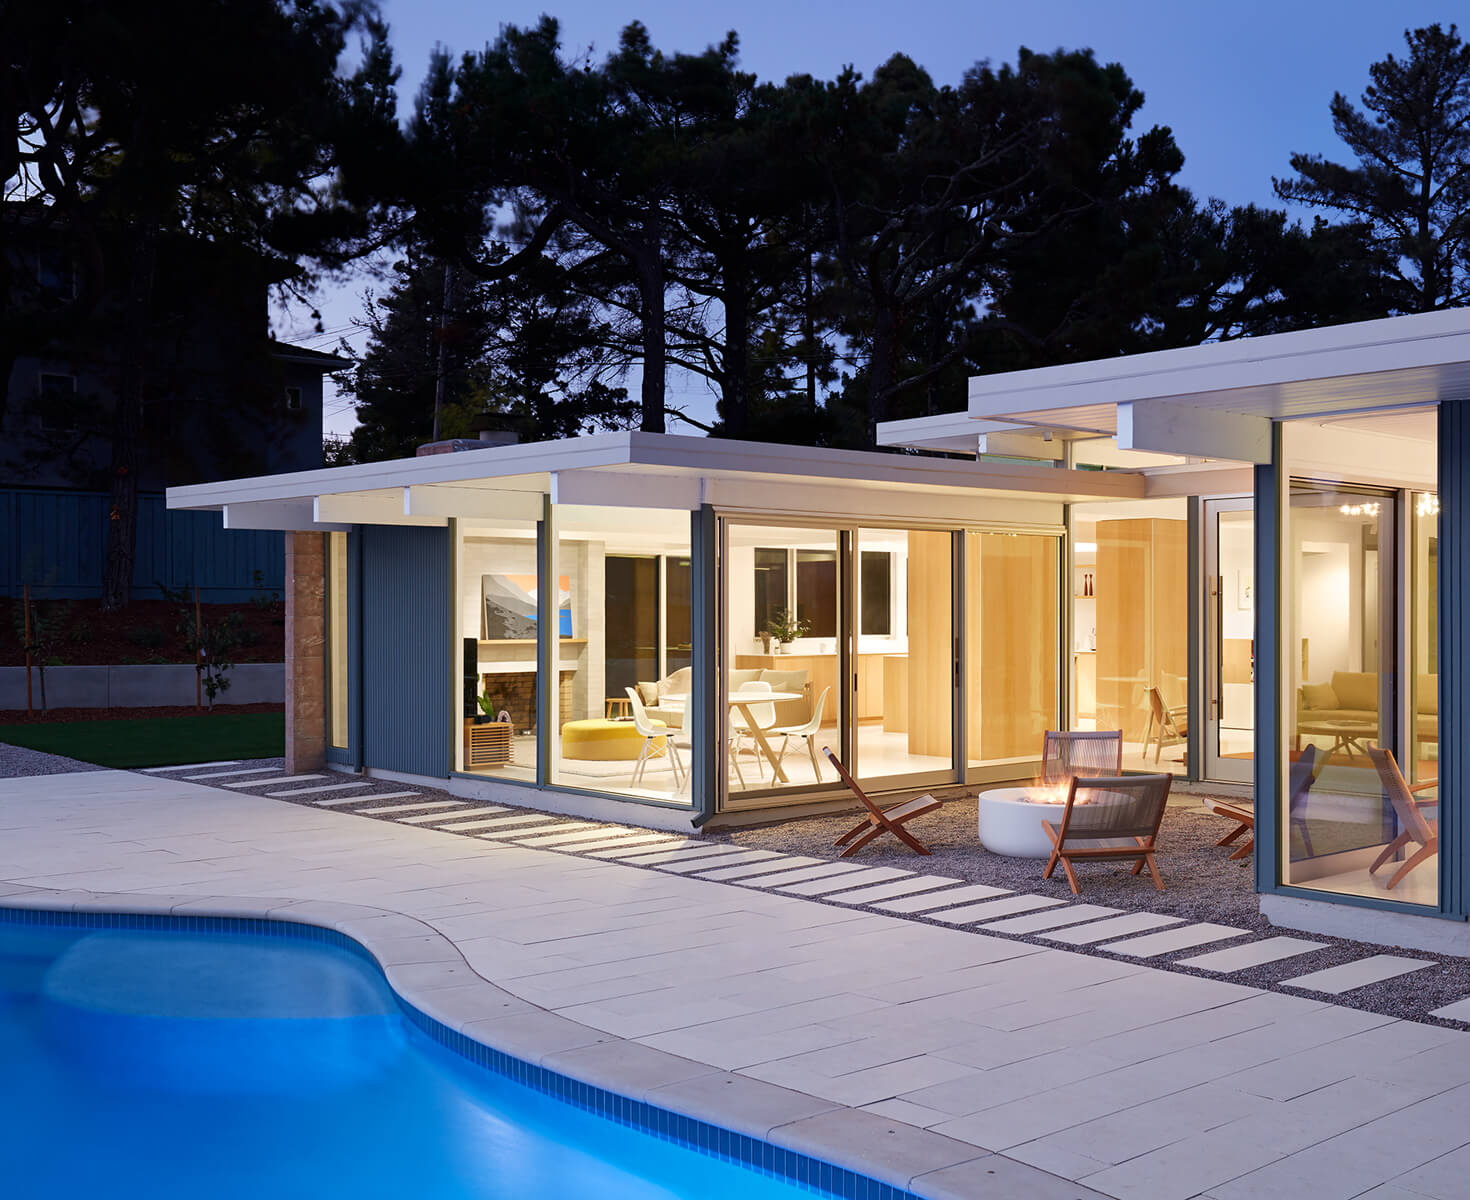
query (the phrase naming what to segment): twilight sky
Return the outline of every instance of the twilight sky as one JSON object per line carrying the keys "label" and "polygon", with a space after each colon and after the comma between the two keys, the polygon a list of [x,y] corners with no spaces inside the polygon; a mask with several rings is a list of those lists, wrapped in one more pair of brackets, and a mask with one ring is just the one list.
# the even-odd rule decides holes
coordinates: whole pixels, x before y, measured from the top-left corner
{"label": "twilight sky", "polygon": [[[1003,4],[955,0],[747,0],[732,7],[664,0],[561,0],[553,4],[505,0],[494,6],[466,0],[382,0],[402,73],[399,111],[409,113],[430,50],[437,42],[457,54],[492,41],[502,23],[529,25],[547,10],[559,18],[568,54],[591,45],[598,59],[615,46],[620,27],[637,18],[647,24],[656,47],[697,52],[732,28],[740,34],[742,66],[765,79],[803,72],[829,78],[850,63],[866,76],[893,52],[904,51],[941,83],[954,82],[976,60],[1014,61],[1016,49],[1092,48],[1102,62],[1119,61],[1147,99],[1134,133],[1159,123],[1171,127],[1186,160],[1180,180],[1199,195],[1216,195],[1229,202],[1272,204],[1271,175],[1287,175],[1292,151],[1345,154],[1331,129],[1328,105],[1335,89],[1357,101],[1367,81],[1367,66],[1389,52],[1402,53],[1404,29],[1454,20],[1455,6],[1410,0],[1389,4],[1371,0],[1238,0],[1227,6],[1193,0],[1024,0]],[[360,346],[350,324],[361,312],[362,281],[331,287],[321,297],[327,335],[312,335],[300,315],[277,315],[276,335],[327,350],[345,333]],[[671,380],[672,401],[709,413],[699,381]],[[346,432],[355,423],[349,403],[327,397],[327,432]]]}

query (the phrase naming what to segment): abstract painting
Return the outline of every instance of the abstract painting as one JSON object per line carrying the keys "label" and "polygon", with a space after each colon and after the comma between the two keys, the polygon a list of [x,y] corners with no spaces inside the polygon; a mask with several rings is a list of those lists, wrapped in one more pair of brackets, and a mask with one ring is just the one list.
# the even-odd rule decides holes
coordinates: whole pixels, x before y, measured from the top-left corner
{"label": "abstract painting", "polygon": [[[481,640],[536,640],[538,595],[537,579],[534,574],[494,574],[482,574],[483,627]],[[569,576],[560,576],[558,582],[558,636],[572,638],[571,593]]]}

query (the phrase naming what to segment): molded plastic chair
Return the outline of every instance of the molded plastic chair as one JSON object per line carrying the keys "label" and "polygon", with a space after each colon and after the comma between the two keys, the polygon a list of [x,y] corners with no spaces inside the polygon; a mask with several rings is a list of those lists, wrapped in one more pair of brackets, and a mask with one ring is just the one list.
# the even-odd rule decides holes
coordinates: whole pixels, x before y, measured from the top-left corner
{"label": "molded plastic chair", "polygon": [[848,857],[884,833],[891,833],[919,854],[928,856],[932,852],[903,827],[908,821],[941,807],[941,801],[927,794],[884,809],[875,804],[862,790],[830,748],[824,747],[822,752],[830,761],[841,779],[857,797],[867,810],[867,816],[850,830],[834,842],[837,847],[852,842],[839,857]]}
{"label": "molded plastic chair", "polygon": [[[1054,845],[1043,876],[1049,879],[1060,861],[1074,895],[1081,893],[1073,867],[1073,860],[1135,860],[1130,873],[1136,875],[1147,865],[1157,890],[1165,888],[1154,860],[1155,845],[1173,777],[1169,774],[1112,777],[1072,778],[1060,823],[1042,819],[1043,828]],[[1096,843],[1129,839],[1134,845],[1104,845]]]}
{"label": "molded plastic chair", "polygon": [[778,733],[782,735],[782,742],[777,756],[779,762],[783,762],[789,740],[794,737],[805,738],[816,780],[822,783],[822,777],[815,748],[814,741],[821,725],[824,707],[831,689],[826,686],[820,695],[810,718],[799,726],[775,726],[769,731],[774,734]]}
{"label": "molded plastic chair", "polygon": [[1122,771],[1122,731],[1083,731],[1061,732],[1048,730],[1044,735],[1042,781],[1047,786],[1065,785],[1074,777],[1119,776]]}
{"label": "molded plastic chair", "polygon": [[[740,771],[738,758],[745,735],[751,735],[754,743],[752,728],[739,708],[731,706],[729,713],[729,724],[731,739],[731,757],[742,787],[745,783]],[[775,704],[771,702],[748,704],[753,725],[763,733],[774,729],[776,719]],[[768,681],[752,680],[741,684],[735,691],[740,694],[770,695],[774,689]],[[755,746],[758,778],[763,778],[763,757],[757,742]]]}
{"label": "molded plastic chair", "polygon": [[640,783],[645,773],[648,761],[665,756],[669,758],[674,775],[676,787],[682,786],[684,770],[673,734],[664,723],[649,717],[643,702],[634,688],[628,687],[624,689],[631,701],[634,726],[644,739],[631,782],[635,786]]}
{"label": "molded plastic chair", "polygon": [[1385,848],[1369,868],[1370,875],[1412,841],[1419,847],[1400,866],[1386,885],[1391,891],[1414,869],[1438,853],[1437,820],[1431,822],[1418,809],[1439,804],[1438,799],[1420,801],[1413,793],[1438,786],[1438,780],[1429,780],[1413,786],[1407,785],[1391,751],[1375,747],[1368,747],[1368,753],[1377,770],[1384,790],[1395,812],[1401,832]]}

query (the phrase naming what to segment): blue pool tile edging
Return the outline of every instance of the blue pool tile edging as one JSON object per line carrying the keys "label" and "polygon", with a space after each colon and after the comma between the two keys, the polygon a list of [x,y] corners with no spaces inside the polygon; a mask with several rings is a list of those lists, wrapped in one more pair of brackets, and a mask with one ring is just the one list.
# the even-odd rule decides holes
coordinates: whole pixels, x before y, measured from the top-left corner
{"label": "blue pool tile edging", "polygon": [[[816,1158],[578,1080],[508,1054],[451,1029],[411,1004],[389,986],[404,1014],[417,1029],[459,1057],[510,1080],[615,1123],[769,1177],[778,1178],[814,1194],[852,1200],[922,1200],[916,1193]],[[382,974],[382,967],[367,948],[350,936],[330,928],[282,919],[145,913],[72,912],[41,909],[0,908],[0,923],[97,930],[170,931],[212,934],[248,934],[321,944],[353,953]]]}

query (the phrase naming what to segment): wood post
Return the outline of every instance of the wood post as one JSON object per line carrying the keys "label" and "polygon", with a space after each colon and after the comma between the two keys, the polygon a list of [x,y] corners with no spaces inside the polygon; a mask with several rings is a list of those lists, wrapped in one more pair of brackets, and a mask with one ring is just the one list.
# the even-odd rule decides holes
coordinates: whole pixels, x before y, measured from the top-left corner
{"label": "wood post", "polygon": [[197,583],[194,587],[196,630],[196,712],[202,708],[202,671],[203,649],[201,641],[202,627],[200,607],[199,591]]}

